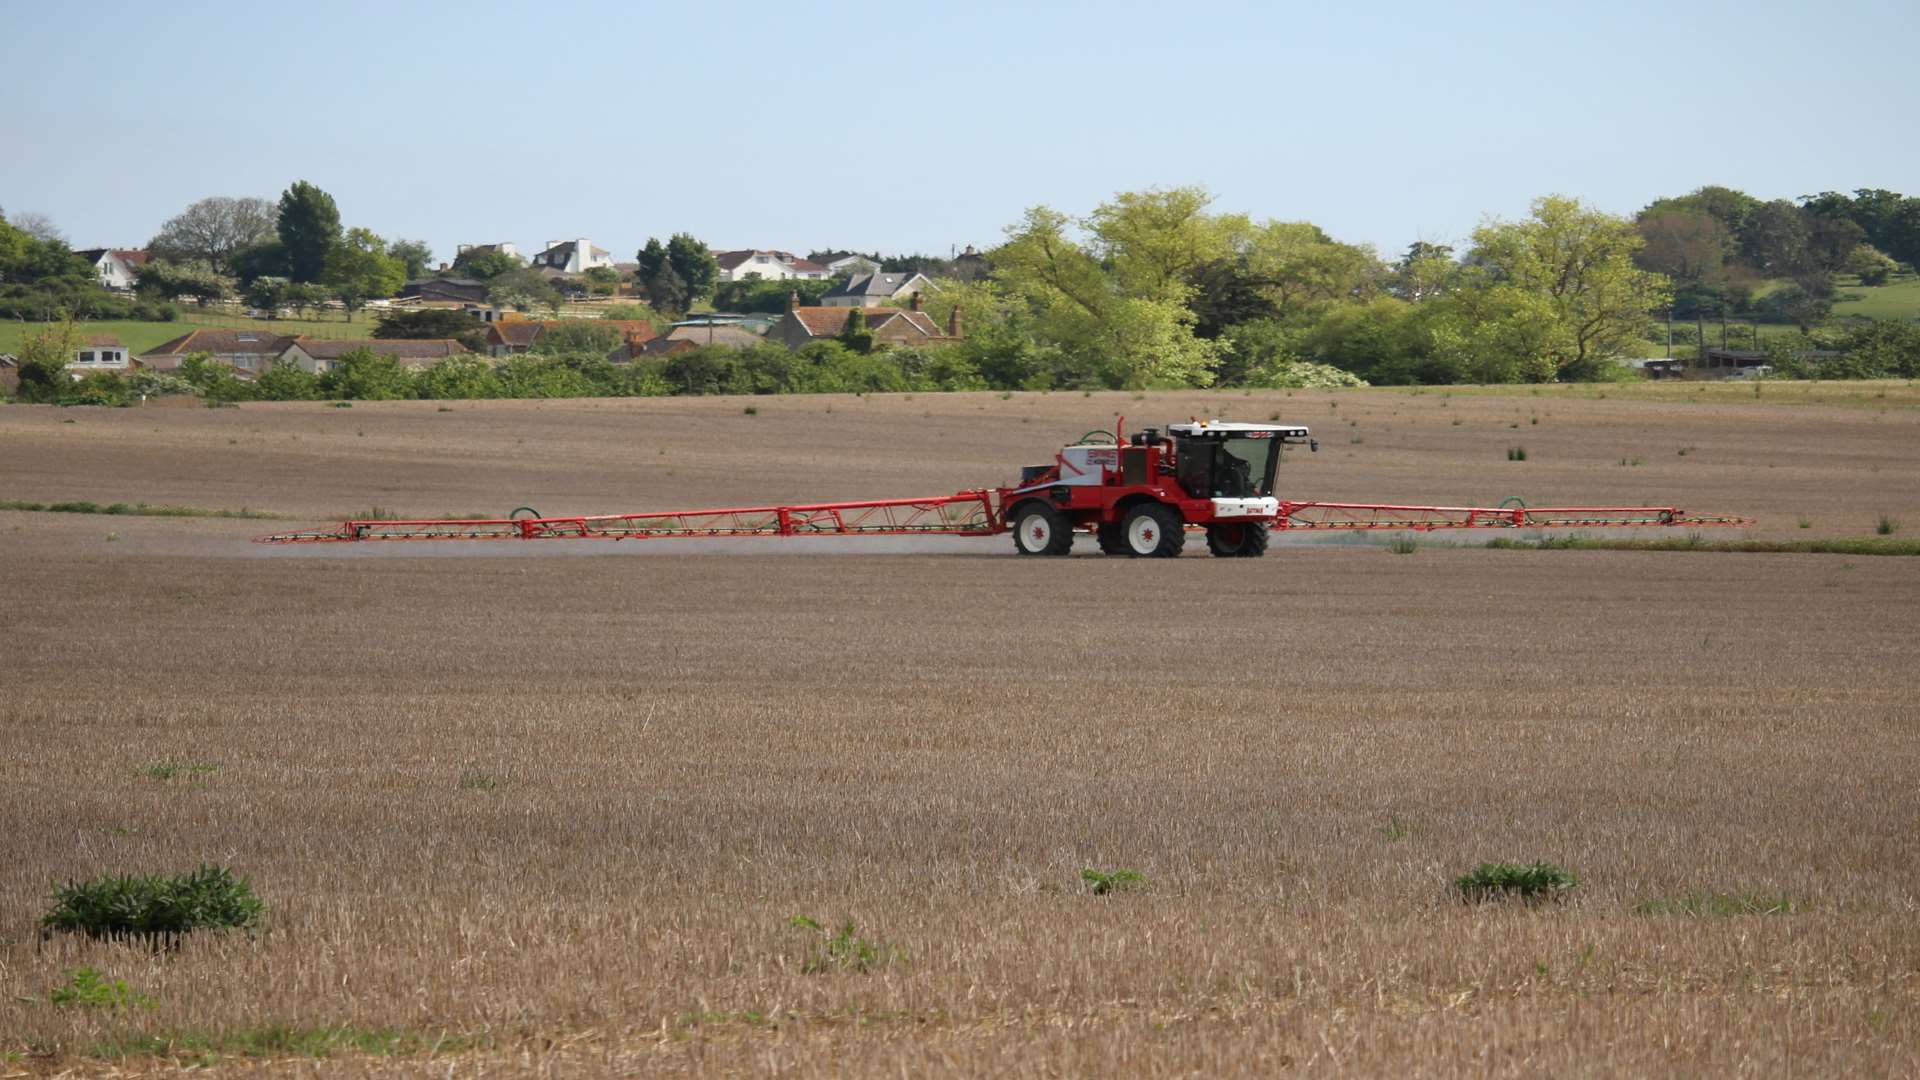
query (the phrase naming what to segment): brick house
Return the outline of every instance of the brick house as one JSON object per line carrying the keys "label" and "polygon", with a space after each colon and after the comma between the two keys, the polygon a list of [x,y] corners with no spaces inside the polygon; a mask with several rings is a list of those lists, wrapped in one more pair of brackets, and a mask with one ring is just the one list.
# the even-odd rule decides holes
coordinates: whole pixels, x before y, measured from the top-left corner
{"label": "brick house", "polygon": [[875,341],[895,346],[926,346],[947,344],[961,339],[963,335],[958,307],[951,313],[945,333],[922,309],[918,293],[912,295],[909,309],[814,306],[799,306],[797,294],[790,295],[786,316],[768,332],[767,338],[796,350],[813,341],[836,339],[844,330],[853,311],[859,310],[866,316],[868,329],[873,333]]}
{"label": "brick house", "polygon": [[271,367],[296,339],[292,336],[275,334],[249,329],[221,328],[206,328],[192,331],[168,341],[144,353],[138,358],[140,366],[161,371],[174,371],[191,354],[204,353],[248,376],[255,376]]}

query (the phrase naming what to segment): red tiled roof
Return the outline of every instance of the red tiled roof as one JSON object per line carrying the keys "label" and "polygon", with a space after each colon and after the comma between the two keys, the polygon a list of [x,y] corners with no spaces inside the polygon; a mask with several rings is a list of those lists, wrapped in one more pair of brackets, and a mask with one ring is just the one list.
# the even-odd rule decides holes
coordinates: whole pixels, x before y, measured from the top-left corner
{"label": "red tiled roof", "polygon": [[96,347],[124,348],[124,344],[116,336],[110,335],[97,334],[84,336],[83,341],[86,346]]}
{"label": "red tiled roof", "polygon": [[829,267],[803,258],[792,258],[789,264],[792,269],[810,272],[827,272]]}

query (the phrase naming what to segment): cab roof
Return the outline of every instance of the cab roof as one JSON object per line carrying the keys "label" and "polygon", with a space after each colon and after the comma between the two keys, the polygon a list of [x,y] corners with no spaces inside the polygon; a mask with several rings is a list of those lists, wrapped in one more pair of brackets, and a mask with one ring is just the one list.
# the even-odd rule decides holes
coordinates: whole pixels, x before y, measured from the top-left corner
{"label": "cab roof", "polygon": [[1223,437],[1259,432],[1269,433],[1278,437],[1306,437],[1310,431],[1307,426],[1266,423],[1249,423],[1225,421],[1195,421],[1167,425],[1170,433],[1188,436],[1217,435]]}

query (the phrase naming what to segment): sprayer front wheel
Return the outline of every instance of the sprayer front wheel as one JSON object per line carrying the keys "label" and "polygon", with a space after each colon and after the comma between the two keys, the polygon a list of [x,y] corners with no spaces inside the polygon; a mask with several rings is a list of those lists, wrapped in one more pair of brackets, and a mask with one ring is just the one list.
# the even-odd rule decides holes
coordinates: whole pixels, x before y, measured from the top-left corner
{"label": "sprayer front wheel", "polygon": [[1063,556],[1069,554],[1073,540],[1072,526],[1064,514],[1048,504],[1040,502],[1027,502],[1015,510],[1013,532],[1016,551],[1022,556]]}
{"label": "sprayer front wheel", "polygon": [[1209,551],[1216,557],[1231,557],[1255,558],[1265,555],[1269,538],[1267,525],[1256,522],[1226,522],[1207,526],[1206,534]]}

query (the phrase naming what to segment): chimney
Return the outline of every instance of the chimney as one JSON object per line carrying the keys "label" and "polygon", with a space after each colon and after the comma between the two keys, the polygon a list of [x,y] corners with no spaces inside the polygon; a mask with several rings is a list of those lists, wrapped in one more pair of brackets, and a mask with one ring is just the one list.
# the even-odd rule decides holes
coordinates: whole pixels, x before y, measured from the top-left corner
{"label": "chimney", "polygon": [[575,240],[575,253],[573,265],[569,269],[573,272],[583,272],[591,266],[591,242],[585,236]]}
{"label": "chimney", "polygon": [[910,310],[916,312],[922,311],[923,306],[923,301],[921,293],[915,291],[910,298]]}
{"label": "chimney", "polygon": [[947,337],[956,340],[962,338],[962,320],[960,306],[957,304],[951,309],[947,325]]}

